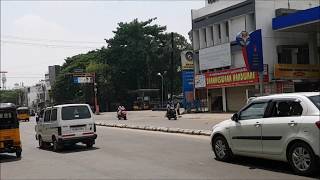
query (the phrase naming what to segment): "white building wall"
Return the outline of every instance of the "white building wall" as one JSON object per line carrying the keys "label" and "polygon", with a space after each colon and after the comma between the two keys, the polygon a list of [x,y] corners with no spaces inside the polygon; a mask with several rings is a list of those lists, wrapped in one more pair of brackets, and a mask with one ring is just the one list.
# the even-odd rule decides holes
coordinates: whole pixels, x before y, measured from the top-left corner
{"label": "white building wall", "polygon": [[35,106],[37,103],[38,95],[37,97],[38,92],[38,88],[34,86],[33,86],[29,88],[31,89],[30,90],[27,95],[28,99],[28,105],[31,109],[33,106],[32,107],[33,103]]}
{"label": "white building wall", "polygon": [[196,10],[192,10],[192,19],[195,19],[204,16],[213,12],[215,12],[237,4],[246,1],[244,0],[220,0],[212,4],[207,4],[207,0],[206,1],[206,6],[200,9]]}
{"label": "white building wall", "polygon": [[229,37],[230,41],[235,41],[236,39],[236,35],[240,32],[244,30],[245,30],[246,26],[245,28],[245,16],[240,16],[238,17],[232,18],[230,21],[229,33]]}
{"label": "white building wall", "polygon": [[193,49],[195,50],[199,50],[200,48],[199,34],[199,30],[194,30],[193,33]]}
{"label": "white building wall", "polygon": [[[273,70],[274,64],[278,64],[277,50],[277,46],[282,45],[287,45],[308,44],[308,33],[303,33],[275,32],[272,28],[272,20],[275,16],[275,10],[281,8],[288,8],[288,1],[286,0],[269,1],[261,0],[256,0],[255,6],[256,10],[255,16],[256,22],[256,29],[262,29],[263,54],[265,64],[268,64],[269,68],[269,75],[272,79],[274,72],[274,68]],[[306,0],[302,1],[298,0],[290,0],[290,7],[294,9],[301,9],[301,10],[316,6],[315,0]]]}

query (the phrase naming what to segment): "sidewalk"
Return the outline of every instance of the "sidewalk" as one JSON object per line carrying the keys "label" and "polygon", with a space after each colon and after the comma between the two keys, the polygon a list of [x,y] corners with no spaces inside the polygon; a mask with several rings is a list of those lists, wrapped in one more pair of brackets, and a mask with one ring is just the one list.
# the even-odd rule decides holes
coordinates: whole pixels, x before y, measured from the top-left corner
{"label": "sidewalk", "polygon": [[222,121],[230,118],[233,115],[229,113],[204,113],[186,114],[182,115],[176,120],[168,120],[165,116],[165,111],[129,111],[127,115],[128,120],[118,120],[116,116],[116,112],[108,112],[100,114],[95,116],[96,124],[102,126],[114,127],[135,129],[148,130],[169,132],[190,134],[203,135],[210,135],[211,130],[212,126]]}

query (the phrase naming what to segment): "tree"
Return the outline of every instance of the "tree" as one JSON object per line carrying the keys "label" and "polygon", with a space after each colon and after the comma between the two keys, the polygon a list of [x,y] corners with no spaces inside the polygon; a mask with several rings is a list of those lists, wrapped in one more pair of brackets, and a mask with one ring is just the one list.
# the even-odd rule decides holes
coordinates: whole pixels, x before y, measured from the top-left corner
{"label": "tree", "polygon": [[[144,21],[139,21],[136,19],[128,23],[120,22],[117,28],[114,32],[114,37],[106,40],[107,44],[107,48],[103,48],[92,51],[85,54],[80,54],[66,59],[56,83],[53,87],[52,94],[54,99],[57,103],[74,102],[92,102],[92,86],[88,85],[77,85],[72,83],[72,78],[68,73],[74,72],[74,69],[82,69],[86,72],[95,72],[98,86],[99,104],[103,106],[102,109],[106,109],[113,102],[133,102],[128,92],[132,90],[143,88],[159,88],[161,84],[157,75],[158,71],[162,73],[169,70],[170,53],[173,49],[174,55],[174,70],[181,66],[180,57],[181,50],[190,49],[190,45],[184,37],[174,32],[174,49],[171,48],[171,38],[170,33],[165,33],[167,27],[154,24],[155,18]],[[181,93],[181,75],[175,70],[174,77],[174,93]]]}

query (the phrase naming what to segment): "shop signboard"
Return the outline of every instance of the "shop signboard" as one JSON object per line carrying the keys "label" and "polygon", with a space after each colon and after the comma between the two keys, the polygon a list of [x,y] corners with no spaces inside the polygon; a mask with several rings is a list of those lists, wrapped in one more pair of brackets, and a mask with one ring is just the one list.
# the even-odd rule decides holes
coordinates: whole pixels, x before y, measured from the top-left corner
{"label": "shop signboard", "polygon": [[193,100],[193,94],[194,82],[193,84],[194,80],[194,71],[192,70],[188,70],[190,71],[182,71],[183,89],[183,91],[185,102],[192,102]]}
{"label": "shop signboard", "polygon": [[205,76],[204,74],[198,74],[196,75],[195,76],[195,81],[194,79],[195,83],[194,81],[195,85],[195,88],[205,88],[206,87],[206,83]]}
{"label": "shop signboard", "polygon": [[274,75],[276,79],[319,79],[320,75],[320,65],[300,64],[275,64]]}
{"label": "shop signboard", "polygon": [[238,44],[242,47],[242,51],[246,67],[249,71],[260,72],[264,71],[263,70],[263,57],[262,44],[262,40],[261,29],[257,29],[259,30],[254,31],[249,34],[249,33],[245,31],[239,32],[236,38]]}
{"label": "shop signboard", "polygon": [[181,69],[184,70],[193,70],[194,66],[193,59],[193,52],[191,51],[182,51],[181,54]]}
{"label": "shop signboard", "polygon": [[223,44],[207,48],[199,50],[199,67],[201,71],[211,69],[224,67],[231,66],[231,50],[230,43],[227,43]]}
{"label": "shop signboard", "polygon": [[[225,70],[214,72],[209,72],[205,74],[206,78],[206,86],[208,89],[213,88],[232,87],[236,86],[245,85],[255,84],[259,82],[259,76],[257,72],[247,71],[249,70],[245,67],[241,67],[243,68],[238,68]],[[264,73],[264,82],[268,82],[269,80],[268,73]],[[265,64],[265,69],[267,69],[267,66]]]}
{"label": "shop signboard", "polygon": [[73,79],[75,84],[80,84],[93,83],[93,78],[91,77],[74,77]]}

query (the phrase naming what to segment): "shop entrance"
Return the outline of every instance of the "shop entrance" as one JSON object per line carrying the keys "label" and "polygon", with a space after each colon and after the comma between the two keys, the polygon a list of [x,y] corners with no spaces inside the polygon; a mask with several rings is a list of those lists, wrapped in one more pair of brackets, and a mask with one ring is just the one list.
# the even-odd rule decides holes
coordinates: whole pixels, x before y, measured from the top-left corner
{"label": "shop entrance", "polygon": [[222,93],[222,89],[211,89],[213,90],[209,90],[209,97],[210,95],[209,100],[210,100],[209,105],[210,107],[209,108],[210,112],[223,112],[223,108]]}

